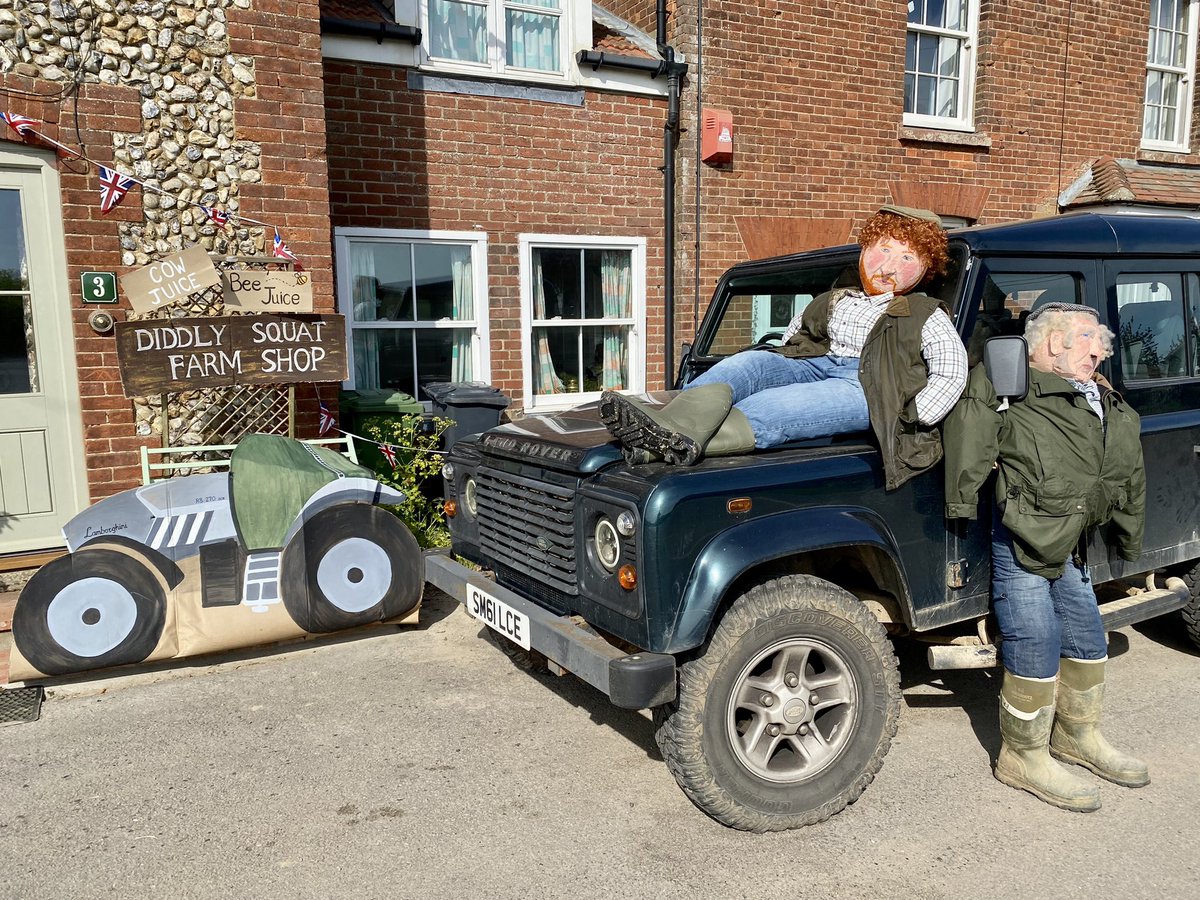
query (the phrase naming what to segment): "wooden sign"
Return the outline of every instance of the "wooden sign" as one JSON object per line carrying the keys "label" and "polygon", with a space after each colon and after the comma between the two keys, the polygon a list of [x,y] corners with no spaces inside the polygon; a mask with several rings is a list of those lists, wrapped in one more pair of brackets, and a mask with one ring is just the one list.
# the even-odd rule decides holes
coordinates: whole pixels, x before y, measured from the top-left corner
{"label": "wooden sign", "polygon": [[233,269],[225,271],[225,302],[227,307],[249,312],[302,313],[313,311],[313,295],[311,277],[308,272]]}
{"label": "wooden sign", "polygon": [[194,293],[220,284],[220,277],[207,252],[202,247],[192,247],[132,271],[120,277],[120,283],[134,311],[141,314],[188,299]]}
{"label": "wooden sign", "polygon": [[116,325],[118,360],[126,398],[163,392],[220,387],[233,385],[341,381],[347,377],[344,317],[332,315],[257,315],[121,322]]}

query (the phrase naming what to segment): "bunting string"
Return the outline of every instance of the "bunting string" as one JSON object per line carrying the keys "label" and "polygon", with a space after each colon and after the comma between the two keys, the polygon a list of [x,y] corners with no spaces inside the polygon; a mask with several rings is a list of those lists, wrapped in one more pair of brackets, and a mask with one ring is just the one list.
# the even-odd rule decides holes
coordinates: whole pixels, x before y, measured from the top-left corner
{"label": "bunting string", "polygon": [[398,465],[395,458],[395,451],[400,450],[444,456],[450,451],[438,449],[417,447],[391,442],[380,442],[345,430],[335,426],[332,430],[337,432],[356,441],[360,441],[377,446],[382,454],[394,468]]}
{"label": "bunting string", "polygon": [[350,432],[338,427],[336,420],[324,403],[318,396],[319,412],[319,436],[324,436],[332,432],[336,432],[352,439],[371,444],[379,448],[381,453],[394,469],[398,466],[395,450],[405,450],[420,453],[426,453],[439,456],[445,456],[448,451],[429,448],[423,448],[388,442],[381,442]]}
{"label": "bunting string", "polygon": [[33,137],[53,147],[63,158],[83,161],[97,167],[100,177],[101,214],[106,214],[118,205],[132,186],[136,184],[148,191],[173,200],[177,205],[194,207],[202,211],[207,219],[223,229],[238,223],[252,224],[271,229],[273,233],[273,256],[295,263],[297,271],[304,268],[281,236],[277,225],[244,215],[179,197],[135,175],[110,166],[103,165],[85,155],[82,151],[73,149],[47,135],[36,127],[43,123],[30,117],[5,111],[0,117],[24,139]]}

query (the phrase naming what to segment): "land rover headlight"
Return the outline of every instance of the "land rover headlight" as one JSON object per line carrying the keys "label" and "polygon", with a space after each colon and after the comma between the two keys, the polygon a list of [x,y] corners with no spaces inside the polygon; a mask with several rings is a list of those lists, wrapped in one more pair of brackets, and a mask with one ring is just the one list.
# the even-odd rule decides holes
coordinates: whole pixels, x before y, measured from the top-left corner
{"label": "land rover headlight", "polygon": [[620,541],[615,524],[607,517],[601,517],[596,525],[594,535],[596,554],[599,561],[608,570],[615,570],[620,560]]}
{"label": "land rover headlight", "polygon": [[477,485],[474,477],[468,477],[465,482],[463,493],[463,500],[467,511],[472,518],[476,517],[477,513]]}

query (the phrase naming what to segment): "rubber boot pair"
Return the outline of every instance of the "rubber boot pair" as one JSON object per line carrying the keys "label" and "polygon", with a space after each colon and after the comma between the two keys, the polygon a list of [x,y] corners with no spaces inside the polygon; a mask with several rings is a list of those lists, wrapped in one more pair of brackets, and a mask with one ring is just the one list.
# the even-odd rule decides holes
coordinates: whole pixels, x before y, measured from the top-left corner
{"label": "rubber boot pair", "polygon": [[1124,786],[1139,787],[1150,782],[1146,764],[1112,748],[1098,730],[1103,699],[1104,661],[1063,660],[1058,678],[1040,679],[1023,678],[1005,670],[1001,697],[1000,720],[1002,744],[993,774],[1000,781],[1031,793],[1053,806],[1086,813],[1101,807],[1099,791],[1094,784],[1058,763],[1056,759],[1082,766],[1104,778]]}
{"label": "rubber boot pair", "polygon": [[662,460],[675,465],[692,466],[705,456],[722,456],[748,452],[755,447],[754,432],[744,414],[732,406],[732,390],[728,384],[713,383],[681,392],[665,405],[659,406],[611,391],[603,392],[599,409],[601,419],[611,433],[621,442],[626,459],[632,464]]}

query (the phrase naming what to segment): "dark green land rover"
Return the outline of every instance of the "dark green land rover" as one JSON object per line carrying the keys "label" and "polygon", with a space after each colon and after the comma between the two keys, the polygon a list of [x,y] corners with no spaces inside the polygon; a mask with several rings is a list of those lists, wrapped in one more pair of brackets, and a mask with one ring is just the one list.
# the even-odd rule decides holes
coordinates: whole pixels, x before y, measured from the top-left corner
{"label": "dark green land rover", "polygon": [[[758,832],[821,822],[858,798],[879,769],[896,729],[901,695],[892,635],[927,640],[932,668],[984,667],[997,664],[988,624],[990,497],[982,500],[977,521],[945,520],[943,476],[940,466],[887,493],[878,449],[868,433],[806,442],[681,468],[662,464],[628,465],[600,422],[595,404],[556,415],[524,418],[455,445],[445,468],[454,554],[480,565],[491,578],[442,555],[427,559],[426,578],[455,597],[488,626],[557,672],[571,672],[605,693],[618,707],[652,708],[660,750],[682,788],[702,810],[727,825]],[[1200,645],[1200,220],[1185,217],[1081,214],[950,232],[951,272],[930,290],[946,301],[974,364],[989,337],[1020,334],[1029,311],[1054,300],[1089,304],[1117,336],[1113,355],[1100,370],[1140,413],[1148,483],[1144,553],[1134,564],[1110,555],[1101,535],[1093,535],[1087,559],[1109,630],[1182,610],[1181,626]],[[807,302],[856,270],[858,247],[848,246],[737,265],[725,274],[680,372],[680,385],[729,354],[772,342]]]}

